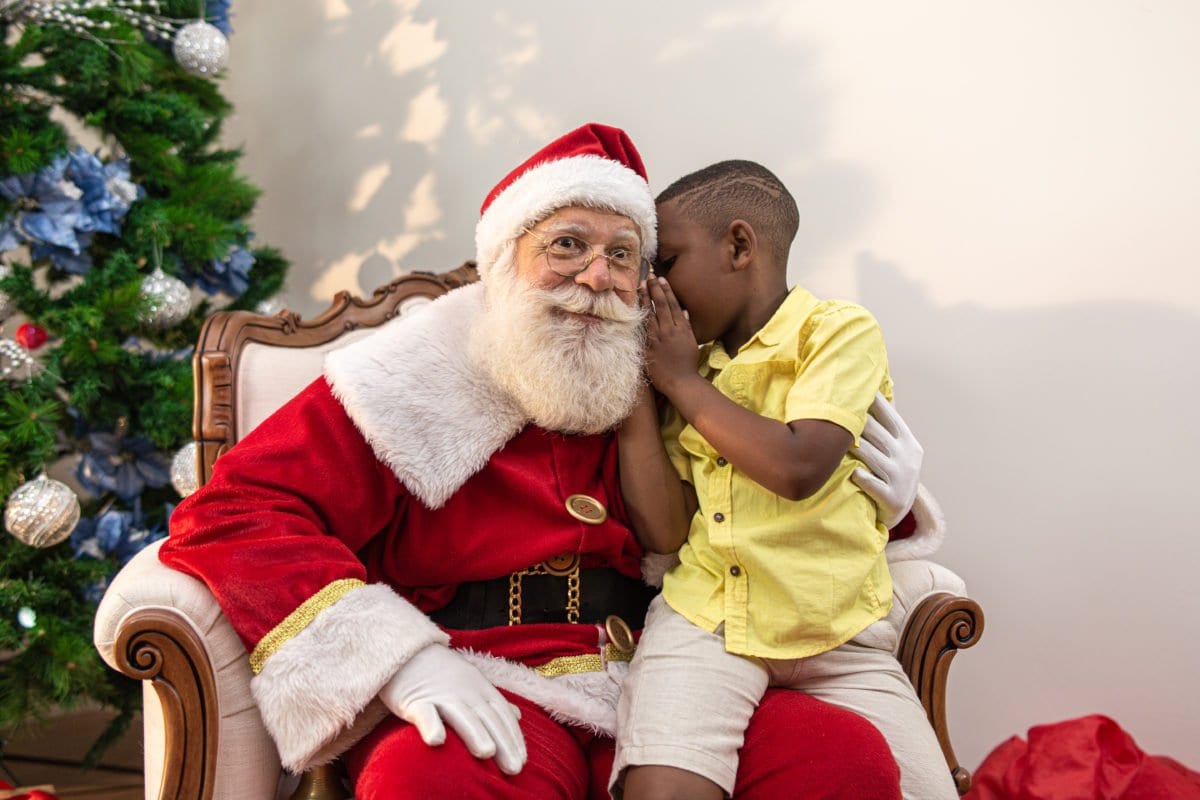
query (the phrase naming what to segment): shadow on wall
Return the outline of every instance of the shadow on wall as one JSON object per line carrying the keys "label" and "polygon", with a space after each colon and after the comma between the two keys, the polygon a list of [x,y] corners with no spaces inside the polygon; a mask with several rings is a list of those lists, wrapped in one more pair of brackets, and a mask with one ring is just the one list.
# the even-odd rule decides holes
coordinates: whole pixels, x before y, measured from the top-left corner
{"label": "shadow on wall", "polygon": [[[814,48],[772,21],[780,12],[769,2],[731,14],[715,10],[700,12],[687,0],[666,0],[640,8],[641,25],[605,6],[573,6],[568,14],[551,5],[438,6],[413,0],[404,8],[368,0],[327,0],[321,7],[270,0],[245,11],[239,34],[261,46],[240,48],[235,66],[239,135],[248,134],[248,166],[267,191],[255,218],[262,232],[281,242],[294,263],[288,305],[306,314],[322,309],[335,290],[346,288],[362,293],[409,269],[447,269],[474,255],[474,227],[482,198],[501,177],[549,139],[587,121],[603,121],[628,129],[644,155],[655,192],[685,173],[722,158],[752,158],[774,169],[812,213],[806,216],[793,258],[811,262],[856,231],[873,208],[873,189],[860,169],[825,156],[828,99]],[[762,64],[788,64],[784,72],[764,73]]]}
{"label": "shadow on wall", "polygon": [[877,315],[887,338],[899,406],[926,448],[925,482],[944,505],[950,533],[938,559],[960,573],[989,616],[982,646],[962,656],[951,686],[950,711],[960,758],[974,766],[999,741],[1032,725],[1097,712],[1107,714],[1131,731],[1148,752],[1162,752],[1193,766],[1200,762],[1200,699],[1191,690],[1198,658],[1195,644],[1179,631],[1200,615],[1194,576],[1200,553],[1195,521],[1200,415],[1195,412],[1196,349],[1200,341],[1200,316],[1169,307],[1120,303],[999,310],[969,306],[937,307],[922,287],[904,278],[897,267],[867,254],[857,260],[861,302]]}

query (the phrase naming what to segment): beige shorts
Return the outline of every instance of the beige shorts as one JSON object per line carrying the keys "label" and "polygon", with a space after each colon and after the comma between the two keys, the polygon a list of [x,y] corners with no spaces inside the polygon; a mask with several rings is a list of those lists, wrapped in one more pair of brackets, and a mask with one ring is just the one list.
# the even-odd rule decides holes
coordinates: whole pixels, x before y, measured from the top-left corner
{"label": "beige shorts", "polygon": [[831,651],[805,659],[771,660],[728,654],[722,634],[704,631],[670,608],[659,594],[649,606],[645,627],[623,688],[618,706],[616,754],[609,786],[619,797],[619,781],[627,767],[648,764],[671,766],[690,771],[717,783],[729,796],[734,788],[739,753],[750,718],[769,685],[797,689],[868,718],[884,735],[900,767],[903,797],[921,800],[957,800],[957,794],[941,749],[923,708],[892,652],[853,640]]}

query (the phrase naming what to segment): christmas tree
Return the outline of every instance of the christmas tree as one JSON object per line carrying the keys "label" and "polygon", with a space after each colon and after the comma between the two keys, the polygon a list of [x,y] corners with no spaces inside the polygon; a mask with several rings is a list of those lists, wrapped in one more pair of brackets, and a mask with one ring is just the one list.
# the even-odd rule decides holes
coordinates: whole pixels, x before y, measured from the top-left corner
{"label": "christmas tree", "polygon": [[281,288],[286,264],[276,251],[253,244],[247,221],[258,192],[237,174],[238,152],[219,145],[221,123],[231,110],[214,78],[227,56],[228,2],[193,0],[0,0],[0,488],[9,535],[0,535],[0,737],[58,708],[90,700],[120,711],[91,756],[122,732],[140,701],[140,688],[102,664],[92,645],[92,618],[109,576],[145,545],[163,536],[172,505],[193,487],[191,348],[205,315],[222,308],[259,308]]}

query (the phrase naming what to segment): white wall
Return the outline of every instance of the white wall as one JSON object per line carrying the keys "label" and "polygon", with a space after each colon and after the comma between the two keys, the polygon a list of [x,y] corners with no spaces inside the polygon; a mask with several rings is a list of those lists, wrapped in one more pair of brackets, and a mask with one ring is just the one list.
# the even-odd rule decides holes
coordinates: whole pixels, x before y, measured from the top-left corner
{"label": "white wall", "polygon": [[237,4],[227,91],[239,109],[226,140],[246,146],[245,171],[266,190],[255,219],[260,241],[280,246],[293,261],[287,304],[310,315],[324,307],[335,289],[368,290],[405,270],[450,268],[473,256],[473,229],[481,199],[499,178],[550,138],[588,120],[628,129],[646,159],[655,191],[687,171],[730,156],[756,159],[775,170],[796,193],[804,218],[790,276],[820,294],[855,298],[876,312],[888,337],[900,408],[927,447],[925,482],[944,504],[952,533],[940,559],[963,575],[988,614],[984,641],[959,657],[951,678],[950,717],[960,759],[973,769],[997,743],[1034,725],[1099,711],[1115,718],[1147,749],[1200,768],[1200,694],[1193,687],[1200,651],[1191,631],[1200,612],[1196,453],[1200,448],[1196,346],[1200,344],[1200,116],[1194,83],[1200,71],[1200,6],[1187,0],[1012,2],[794,3],[607,2],[436,3],[418,0],[245,0]]}

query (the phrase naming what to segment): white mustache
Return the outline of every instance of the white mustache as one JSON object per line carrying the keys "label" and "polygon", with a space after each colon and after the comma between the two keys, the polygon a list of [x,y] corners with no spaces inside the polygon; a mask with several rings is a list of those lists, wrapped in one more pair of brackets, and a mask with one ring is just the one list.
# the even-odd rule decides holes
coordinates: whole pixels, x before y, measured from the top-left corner
{"label": "white mustache", "polygon": [[534,289],[539,299],[548,305],[571,313],[587,314],[624,325],[640,323],[645,315],[644,310],[636,306],[627,305],[613,292],[598,293],[576,283],[551,289]]}

